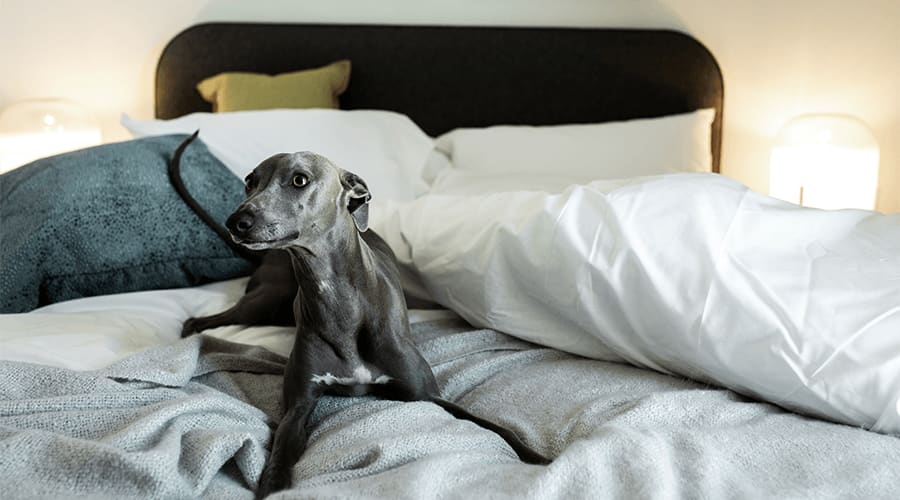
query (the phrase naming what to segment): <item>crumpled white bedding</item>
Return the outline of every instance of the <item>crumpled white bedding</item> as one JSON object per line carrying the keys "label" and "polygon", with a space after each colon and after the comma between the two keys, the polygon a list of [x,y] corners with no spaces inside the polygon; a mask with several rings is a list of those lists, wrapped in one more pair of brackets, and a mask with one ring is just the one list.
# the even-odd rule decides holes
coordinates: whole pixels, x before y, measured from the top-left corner
{"label": "crumpled white bedding", "polygon": [[[85,298],[52,304],[27,313],[0,315],[0,360],[36,363],[81,371],[102,369],[135,353],[157,345],[170,344],[179,338],[182,323],[189,317],[218,313],[234,304],[243,295],[248,277],[189,288],[135,292]],[[229,325],[205,331],[209,335],[234,342],[260,346],[286,357],[292,349],[295,329],[290,327]],[[410,310],[410,323],[457,316],[449,310]]]}
{"label": "crumpled white bedding", "polygon": [[600,359],[617,360],[714,383],[800,411],[886,433],[900,432],[900,217],[864,211],[824,211],[799,207],[752,192],[737,182],[711,174],[677,174],[574,186],[557,195],[535,192],[514,192],[466,197],[433,195],[380,208],[376,227],[396,251],[407,275],[419,278],[430,296],[477,326],[490,327],[533,342]]}

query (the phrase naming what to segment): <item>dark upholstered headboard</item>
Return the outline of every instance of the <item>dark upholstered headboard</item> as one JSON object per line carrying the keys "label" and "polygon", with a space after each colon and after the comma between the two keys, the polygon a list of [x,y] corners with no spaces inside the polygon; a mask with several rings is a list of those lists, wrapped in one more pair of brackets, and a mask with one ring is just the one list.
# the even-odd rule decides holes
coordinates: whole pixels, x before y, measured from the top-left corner
{"label": "dark upholstered headboard", "polygon": [[160,58],[156,78],[156,117],[166,119],[211,109],[194,88],[200,80],[223,71],[248,71],[272,74],[325,65],[338,59],[350,59],[353,63],[350,84],[340,101],[343,109],[385,109],[405,113],[433,137],[457,127],[476,127],[503,124],[540,125],[599,122],[666,115],[711,107],[717,109],[712,144],[714,171],[719,170],[722,130],[723,82],[718,63],[704,46],[685,34],[663,30],[353,25],[254,24],[213,23],[190,27],[168,43]]}

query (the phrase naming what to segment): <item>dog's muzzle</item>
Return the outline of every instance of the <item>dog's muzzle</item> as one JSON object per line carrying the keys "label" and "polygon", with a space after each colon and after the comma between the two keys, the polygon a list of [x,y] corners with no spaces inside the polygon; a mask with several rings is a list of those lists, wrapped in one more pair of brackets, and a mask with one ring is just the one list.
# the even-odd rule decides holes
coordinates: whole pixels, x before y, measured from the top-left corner
{"label": "dog's muzzle", "polygon": [[245,209],[237,211],[230,215],[225,224],[227,228],[236,239],[242,240],[247,239],[248,234],[253,228],[255,224],[255,216],[248,210]]}

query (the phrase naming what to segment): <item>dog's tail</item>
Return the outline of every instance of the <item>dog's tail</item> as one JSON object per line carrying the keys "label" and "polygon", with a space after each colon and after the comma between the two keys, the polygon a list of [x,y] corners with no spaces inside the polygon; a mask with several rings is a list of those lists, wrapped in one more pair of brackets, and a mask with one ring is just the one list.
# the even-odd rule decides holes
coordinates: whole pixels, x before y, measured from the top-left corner
{"label": "dog's tail", "polygon": [[444,409],[454,417],[471,421],[482,427],[498,434],[510,445],[522,461],[532,464],[541,465],[549,464],[551,460],[536,451],[521,441],[517,435],[509,429],[471,414],[465,409],[447,400],[437,397],[431,397],[433,402]]}
{"label": "dog's tail", "polygon": [[230,248],[242,257],[257,264],[262,260],[262,253],[250,250],[234,242],[226,228],[205,211],[186,189],[180,173],[180,165],[183,154],[186,149],[198,136],[199,129],[180,144],[175,151],[173,157],[168,166],[168,172],[169,178],[175,190],[183,200],[198,216],[205,224],[215,231]]}

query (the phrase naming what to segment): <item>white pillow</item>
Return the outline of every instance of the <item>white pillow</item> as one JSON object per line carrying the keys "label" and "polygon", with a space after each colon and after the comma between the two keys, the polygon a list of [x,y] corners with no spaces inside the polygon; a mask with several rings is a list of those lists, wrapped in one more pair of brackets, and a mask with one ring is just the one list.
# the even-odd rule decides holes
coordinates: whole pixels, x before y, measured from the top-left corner
{"label": "white pillow", "polygon": [[454,195],[475,195],[519,191],[537,191],[555,194],[562,193],[568,186],[588,184],[595,179],[565,175],[558,175],[550,173],[530,173],[520,174],[498,173],[482,173],[466,170],[448,168],[439,172],[433,182],[429,193],[433,194]]}
{"label": "white pillow", "polygon": [[171,120],[135,120],[123,114],[120,122],[135,137],[180,133],[192,133],[199,128],[201,138],[213,154],[242,179],[263,160],[274,154],[307,150],[326,156],[338,166],[363,177],[375,200],[411,200],[428,189],[422,178],[422,170],[434,143],[417,125],[404,115],[390,111],[358,110],[303,109],[299,110],[275,110],[220,113],[195,113]]}
{"label": "white pillow", "polygon": [[712,168],[711,141],[711,125],[715,116],[715,109],[702,109],[694,112],[664,117],[595,124],[544,126],[497,126],[475,129],[456,129],[437,138],[435,147],[449,157],[452,168],[486,174],[537,174],[586,179],[603,179],[644,176],[678,172],[710,172]]}

